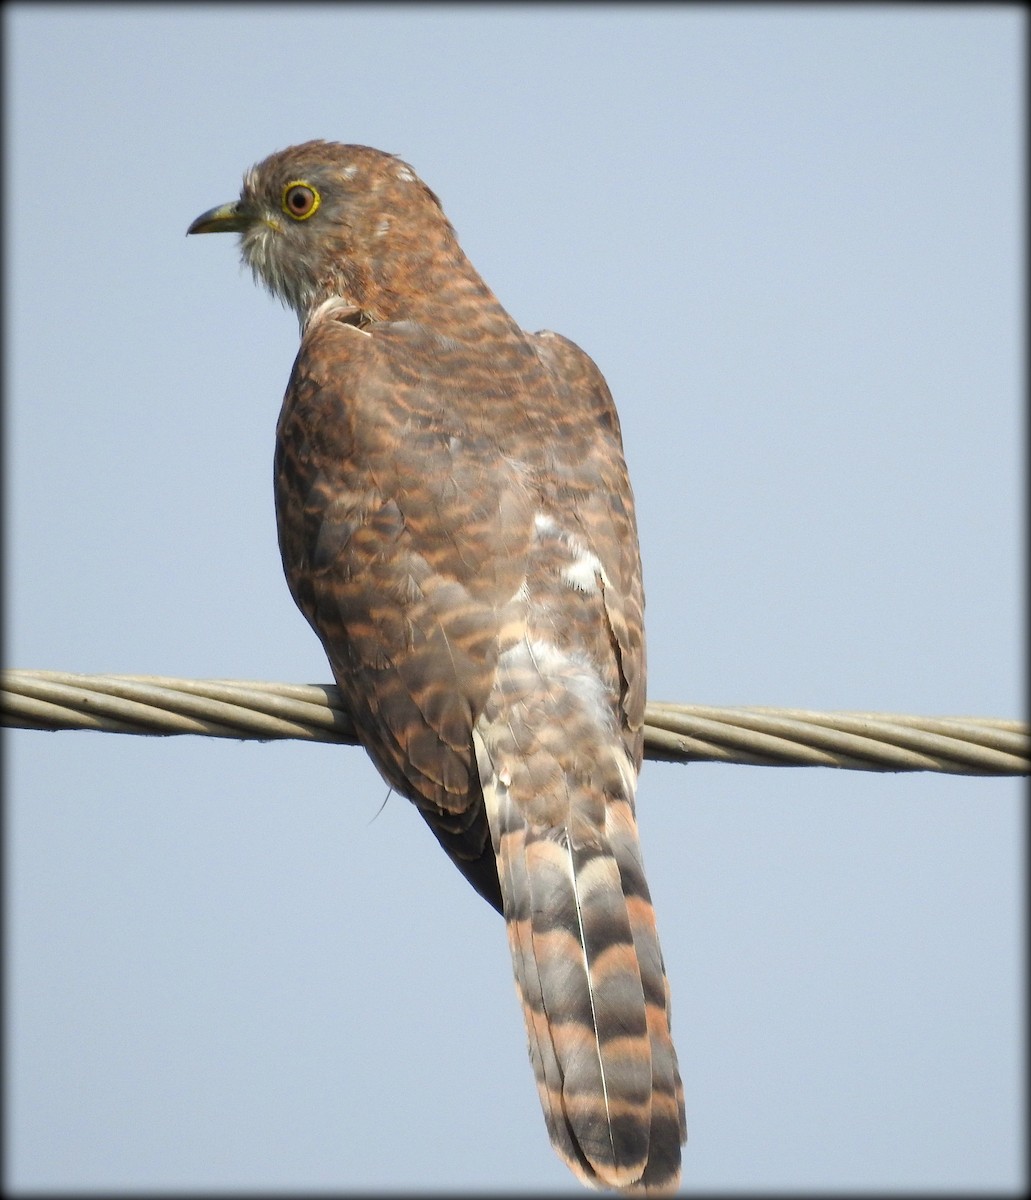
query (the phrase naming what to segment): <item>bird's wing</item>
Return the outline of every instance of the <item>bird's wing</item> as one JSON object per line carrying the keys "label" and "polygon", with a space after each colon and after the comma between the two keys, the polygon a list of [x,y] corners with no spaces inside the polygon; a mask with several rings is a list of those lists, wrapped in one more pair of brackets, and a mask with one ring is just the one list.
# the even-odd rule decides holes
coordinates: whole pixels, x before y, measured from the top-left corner
{"label": "bird's wing", "polygon": [[571,463],[577,477],[578,501],[572,513],[582,542],[596,555],[602,567],[605,610],[620,673],[620,701],[624,716],[624,736],[636,768],[640,769],[643,747],[643,728],[646,697],[646,658],[643,621],[644,596],[634,500],[624,459],[619,417],[609,389],[595,362],[577,345],[560,334],[544,331],[533,336],[534,347],[555,381],[563,411],[575,414],[583,432],[583,446]]}
{"label": "bird's wing", "polygon": [[528,498],[518,468],[505,462],[487,435],[452,427],[426,364],[414,367],[405,350],[419,351],[419,340],[386,330],[374,337],[344,321],[328,319],[309,328],[295,363],[278,426],[276,461],[277,513],[284,570],[293,596],[322,641],[359,736],[389,784],[415,802],[442,845],[474,886],[500,911],[501,899],[472,747],[472,728],[492,688],[508,603],[523,580],[530,525]]}

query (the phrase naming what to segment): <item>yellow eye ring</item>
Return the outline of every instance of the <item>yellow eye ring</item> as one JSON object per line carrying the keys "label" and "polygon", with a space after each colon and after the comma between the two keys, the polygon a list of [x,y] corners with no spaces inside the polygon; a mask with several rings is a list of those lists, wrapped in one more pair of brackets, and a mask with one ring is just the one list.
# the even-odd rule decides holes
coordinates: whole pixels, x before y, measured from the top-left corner
{"label": "yellow eye ring", "polygon": [[281,204],[282,211],[295,220],[301,221],[309,219],[320,208],[321,198],[317,190],[303,180],[295,180],[287,183],[283,190]]}

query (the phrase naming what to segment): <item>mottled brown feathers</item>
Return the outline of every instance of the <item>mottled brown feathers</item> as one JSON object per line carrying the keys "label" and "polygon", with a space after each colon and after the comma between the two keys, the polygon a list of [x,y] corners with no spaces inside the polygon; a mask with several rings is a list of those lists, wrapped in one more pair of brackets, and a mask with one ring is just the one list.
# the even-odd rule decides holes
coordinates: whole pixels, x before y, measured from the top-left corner
{"label": "mottled brown feathers", "polygon": [[[276,507],[283,564],[293,597],[321,639],[361,740],[390,785],[413,801],[448,854],[481,894],[504,914],[538,1090],[552,1144],[574,1172],[589,1185],[659,1192],[676,1188],[685,1133],[683,1094],[669,1028],[669,994],[633,816],[645,697],[643,594],[633,504],[614,405],[598,368],[577,346],[556,334],[522,332],[466,259],[434,195],[401,160],[368,148],[313,142],[274,155],[248,173],[240,201],[199,217],[194,231],[239,230],[243,255],[263,283],[297,310],[303,335],[280,415],[275,464]],[[300,179],[317,191],[320,205],[308,219],[296,220],[281,206],[284,186]]]}

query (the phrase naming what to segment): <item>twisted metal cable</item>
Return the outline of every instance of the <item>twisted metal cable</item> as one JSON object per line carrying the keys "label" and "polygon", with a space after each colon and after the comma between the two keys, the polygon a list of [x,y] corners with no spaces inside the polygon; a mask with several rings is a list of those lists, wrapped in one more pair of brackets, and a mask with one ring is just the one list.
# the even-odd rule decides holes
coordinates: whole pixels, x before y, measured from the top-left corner
{"label": "twisted metal cable", "polygon": [[[823,712],[755,707],[726,708],[651,702],[645,713],[645,757],[672,762],[708,761],[774,766],[827,766],[873,771],[930,771],[975,775],[1021,775],[1031,773],[1031,740],[1026,722],[972,717],[921,717],[859,712]],[[43,730],[78,729],[160,736],[190,734],[239,739],[273,740],[286,739],[353,744],[358,741],[335,686],[286,684],[232,680],[188,680],[156,676],[75,674],[53,671],[7,670],[0,673],[0,722],[7,727]]]}

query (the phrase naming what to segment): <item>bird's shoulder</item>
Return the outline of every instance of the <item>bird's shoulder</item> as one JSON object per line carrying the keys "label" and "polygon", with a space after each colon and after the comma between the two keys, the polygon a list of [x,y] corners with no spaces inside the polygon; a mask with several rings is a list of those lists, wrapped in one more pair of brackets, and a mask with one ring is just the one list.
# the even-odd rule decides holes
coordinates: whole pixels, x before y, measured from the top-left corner
{"label": "bird's shoulder", "polygon": [[550,375],[557,390],[578,409],[587,409],[594,417],[598,430],[622,445],[618,414],[609,388],[601,371],[590,355],[569,338],[550,330],[541,330],[527,336],[544,368]]}
{"label": "bird's shoulder", "polygon": [[414,579],[429,587],[431,576],[439,577],[439,587],[457,585],[492,610],[518,588],[532,534],[533,472],[517,458],[505,453],[497,432],[482,415],[475,424],[454,400],[462,397],[445,360],[445,347],[432,351],[439,334],[413,321],[357,323],[356,314],[340,307],[340,316],[309,322],[284,400],[277,436],[277,494],[282,536],[295,536],[297,560],[319,553],[320,561],[337,574],[346,569],[369,590],[405,591]]}

